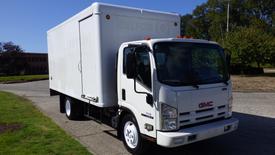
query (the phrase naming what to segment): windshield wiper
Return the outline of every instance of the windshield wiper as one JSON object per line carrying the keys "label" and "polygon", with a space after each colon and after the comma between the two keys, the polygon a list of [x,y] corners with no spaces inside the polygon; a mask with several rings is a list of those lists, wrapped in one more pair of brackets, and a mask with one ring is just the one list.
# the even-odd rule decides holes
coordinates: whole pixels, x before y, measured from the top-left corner
{"label": "windshield wiper", "polygon": [[185,86],[191,86],[197,89],[199,89],[199,85],[194,82],[190,82],[190,83],[183,82],[179,80],[163,80],[161,81],[167,84],[172,84],[176,86],[182,86],[180,85]]}

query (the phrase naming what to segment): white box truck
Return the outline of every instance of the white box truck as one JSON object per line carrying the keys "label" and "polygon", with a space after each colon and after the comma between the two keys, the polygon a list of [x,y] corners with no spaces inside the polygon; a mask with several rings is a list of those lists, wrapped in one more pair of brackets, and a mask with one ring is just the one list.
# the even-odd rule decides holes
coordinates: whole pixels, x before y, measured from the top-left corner
{"label": "white box truck", "polygon": [[60,112],[65,113],[70,120],[85,116],[107,124],[117,129],[118,133],[128,151],[135,154],[144,151],[144,143],[149,140],[165,147],[175,147],[195,142],[231,132],[238,128],[238,120],[232,117],[232,91],[230,77],[228,70],[229,57],[217,43],[205,40],[177,37],[180,33],[180,18],[179,14],[156,11],[99,3],[95,3],[86,9],[57,26],[47,32],[49,64],[50,90],[51,95],[60,95]]}

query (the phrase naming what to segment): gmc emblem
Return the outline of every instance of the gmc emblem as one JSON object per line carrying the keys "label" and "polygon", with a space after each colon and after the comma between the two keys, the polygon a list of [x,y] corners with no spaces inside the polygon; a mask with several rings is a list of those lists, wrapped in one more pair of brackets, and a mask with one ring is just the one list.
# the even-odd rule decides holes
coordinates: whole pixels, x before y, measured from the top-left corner
{"label": "gmc emblem", "polygon": [[203,102],[198,105],[200,109],[201,108],[213,106],[213,101],[209,101],[207,102]]}

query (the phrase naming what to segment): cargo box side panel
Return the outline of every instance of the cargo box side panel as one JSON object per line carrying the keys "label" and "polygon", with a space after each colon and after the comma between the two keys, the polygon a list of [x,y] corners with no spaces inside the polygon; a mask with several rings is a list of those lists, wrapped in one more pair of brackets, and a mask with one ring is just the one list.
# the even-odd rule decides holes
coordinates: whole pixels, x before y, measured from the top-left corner
{"label": "cargo box side panel", "polygon": [[[142,40],[148,36],[155,38],[163,38],[174,37],[180,34],[180,17],[175,15],[167,15],[155,13],[146,12],[142,12],[135,10],[128,9],[112,10],[112,8],[104,8],[104,5],[100,11],[103,13],[100,15],[101,25],[101,46],[102,72],[103,86],[102,86],[104,94],[104,103],[112,104],[117,102],[116,85],[116,80],[115,63],[116,53],[123,42],[127,42],[131,41]],[[109,16],[109,19],[105,18]]]}
{"label": "cargo box side panel", "polygon": [[99,65],[101,61],[100,56],[100,51],[99,44],[100,36],[98,28],[99,28],[98,15],[92,15],[88,17],[87,17],[79,22],[80,40],[81,52],[80,50],[81,55],[82,81],[82,96],[87,100],[91,101],[90,103],[100,107],[104,107],[109,106],[102,102],[102,92],[101,85],[102,81],[100,77],[101,71],[100,65]]}
{"label": "cargo box side panel", "polygon": [[81,76],[79,68],[80,60],[79,44],[79,40],[78,21],[71,21],[53,30],[48,32],[48,43],[49,65],[50,88],[57,91],[72,97],[76,98],[80,98],[81,92]]}

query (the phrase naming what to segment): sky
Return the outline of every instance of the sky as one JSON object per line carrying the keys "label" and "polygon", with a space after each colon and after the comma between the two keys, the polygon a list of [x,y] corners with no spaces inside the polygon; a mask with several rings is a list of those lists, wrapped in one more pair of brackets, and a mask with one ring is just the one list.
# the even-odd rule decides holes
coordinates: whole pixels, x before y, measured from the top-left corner
{"label": "sky", "polygon": [[[47,42],[46,31],[59,24],[92,4],[95,0],[0,0],[0,42],[6,42],[11,41],[19,45],[27,52],[43,53],[47,53]],[[180,13],[182,15],[190,13],[199,5],[207,1],[208,0],[139,0],[97,0],[97,2],[101,2],[128,6],[147,9],[163,11]]]}

